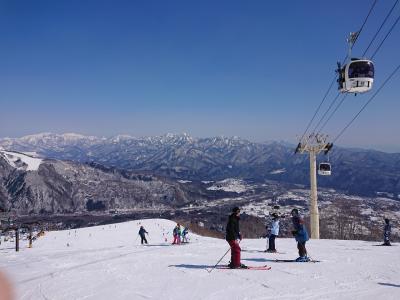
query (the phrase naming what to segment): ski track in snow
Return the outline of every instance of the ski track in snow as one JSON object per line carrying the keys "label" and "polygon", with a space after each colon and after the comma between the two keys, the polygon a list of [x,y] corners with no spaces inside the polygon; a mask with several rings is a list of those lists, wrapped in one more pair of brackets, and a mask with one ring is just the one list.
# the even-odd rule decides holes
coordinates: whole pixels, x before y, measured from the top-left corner
{"label": "ski track in snow", "polygon": [[[318,263],[275,263],[275,259],[292,259],[297,257],[296,242],[292,239],[276,239],[276,245],[281,253],[271,254],[262,252],[265,247],[265,239],[242,240],[242,262],[249,265],[269,265],[273,269],[264,271],[218,269],[208,272],[228,249],[228,244],[223,240],[190,235],[192,243],[179,246],[171,245],[172,237],[170,233],[175,224],[171,220],[149,219],[124,223],[48,233],[34,242],[32,250],[27,248],[27,241],[21,241],[21,249],[19,253],[14,252],[11,242],[3,242],[0,246],[0,268],[11,278],[17,293],[17,299],[77,299],[81,300],[94,299],[205,299],[209,300],[232,299],[394,299],[400,299],[400,279],[398,247],[374,247],[378,242],[326,240],[311,240],[306,244],[310,256],[322,261]],[[149,233],[148,238],[150,245],[142,246],[136,236],[141,224]],[[227,264],[230,258],[229,252],[220,264]]]}

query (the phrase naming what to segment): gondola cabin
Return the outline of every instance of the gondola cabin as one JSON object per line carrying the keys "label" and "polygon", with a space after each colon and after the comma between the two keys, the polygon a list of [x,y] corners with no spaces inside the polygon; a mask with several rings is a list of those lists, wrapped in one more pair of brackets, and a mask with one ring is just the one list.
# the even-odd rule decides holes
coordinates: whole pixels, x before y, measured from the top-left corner
{"label": "gondola cabin", "polygon": [[373,62],[369,60],[357,59],[352,59],[350,62],[342,67],[339,67],[339,80],[338,78],[339,88],[340,92],[345,93],[363,93],[369,91],[372,87],[373,82],[374,78],[374,66]]}
{"label": "gondola cabin", "polygon": [[318,174],[320,175],[327,176],[331,175],[331,167],[330,163],[324,162],[322,163],[320,163],[318,167]]}

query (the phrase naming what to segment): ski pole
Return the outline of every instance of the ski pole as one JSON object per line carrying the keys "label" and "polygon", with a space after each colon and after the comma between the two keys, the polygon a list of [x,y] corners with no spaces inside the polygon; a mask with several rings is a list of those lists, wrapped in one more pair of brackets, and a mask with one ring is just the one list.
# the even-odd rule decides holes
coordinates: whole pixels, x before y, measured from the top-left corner
{"label": "ski pole", "polygon": [[211,269],[212,270],[207,270],[209,274],[210,273],[217,267],[217,266],[227,254],[231,249],[230,247],[220,259]]}
{"label": "ski pole", "polygon": [[136,242],[139,236],[139,234],[138,234],[135,240],[134,244],[136,244]]}
{"label": "ski pole", "polygon": [[[231,251],[231,246],[226,252],[216,264],[210,271],[207,270],[210,274],[217,266],[227,254],[229,251],[230,249]],[[241,244],[239,243],[243,240],[239,240],[238,244]]]}

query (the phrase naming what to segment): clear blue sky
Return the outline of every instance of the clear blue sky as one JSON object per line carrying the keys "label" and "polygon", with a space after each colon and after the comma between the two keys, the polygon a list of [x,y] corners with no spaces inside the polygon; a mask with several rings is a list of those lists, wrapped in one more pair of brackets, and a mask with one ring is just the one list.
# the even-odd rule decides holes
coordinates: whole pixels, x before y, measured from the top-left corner
{"label": "clear blue sky", "polygon": [[[337,61],[343,59],[347,50],[345,39],[349,32],[359,29],[373,1],[360,0],[336,1],[113,1],[52,1],[36,1],[0,0],[0,137],[15,137],[41,132],[73,132],[103,136],[123,133],[138,136],[186,132],[197,137],[221,135],[237,135],[254,141],[275,140],[296,141],[296,135],[302,134],[332,80]],[[390,151],[400,151],[400,117],[400,73],[398,73],[337,143],[347,146],[373,147]],[[386,77],[400,62],[400,23],[376,56],[376,88]],[[325,129],[334,138],[373,93],[349,97]],[[381,0],[376,6],[353,51],[354,56],[361,55],[386,14],[395,1]],[[384,34],[400,13],[400,4],[384,29]],[[328,99],[327,104],[334,98],[335,88]]]}

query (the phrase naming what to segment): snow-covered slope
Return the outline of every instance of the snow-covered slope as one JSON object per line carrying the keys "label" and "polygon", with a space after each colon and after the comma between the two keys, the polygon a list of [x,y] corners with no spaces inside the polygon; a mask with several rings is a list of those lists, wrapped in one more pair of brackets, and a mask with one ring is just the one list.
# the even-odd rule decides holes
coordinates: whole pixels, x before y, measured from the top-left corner
{"label": "snow-covered slope", "polygon": [[28,171],[37,171],[39,167],[42,162],[42,159],[33,157],[33,156],[26,154],[1,150],[0,153],[12,167],[19,169],[22,169]]}
{"label": "snow-covered slope", "polygon": [[[22,241],[22,250],[18,253],[14,252],[10,242],[0,244],[0,268],[11,278],[17,293],[17,299],[186,299],[373,299],[400,299],[400,258],[398,245],[391,247],[375,247],[376,242],[329,240],[312,240],[307,245],[309,253],[313,258],[323,261],[319,263],[275,263],[274,258],[297,258],[296,244],[293,239],[277,239],[277,247],[282,254],[264,254],[265,240],[242,240],[242,262],[249,265],[269,265],[273,268],[268,271],[234,270],[216,270],[207,272],[228,249],[227,241],[191,235],[191,243],[180,246],[171,245],[171,232],[175,224],[169,220],[153,219],[59,232],[50,232],[35,242],[32,249],[26,248],[27,241]],[[149,246],[141,246],[137,234],[141,224],[149,233]],[[229,253],[222,261],[225,265],[229,259]]]}

